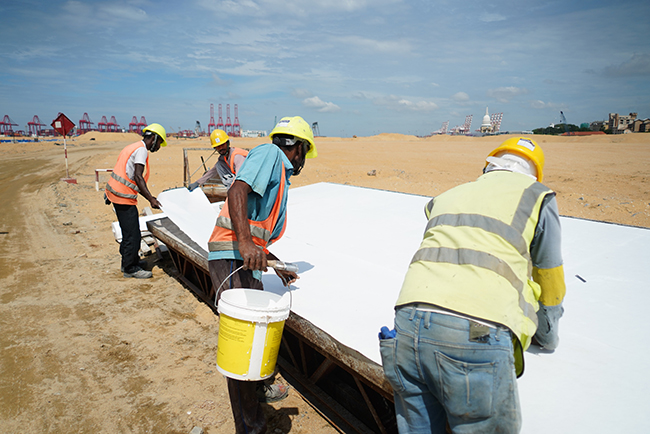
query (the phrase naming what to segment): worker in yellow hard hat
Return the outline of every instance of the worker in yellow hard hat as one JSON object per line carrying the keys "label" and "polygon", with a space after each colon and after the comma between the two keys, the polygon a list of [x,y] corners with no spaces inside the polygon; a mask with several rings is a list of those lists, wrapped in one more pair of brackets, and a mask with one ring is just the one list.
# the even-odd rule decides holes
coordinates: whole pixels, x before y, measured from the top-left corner
{"label": "worker in yellow hard hat", "polygon": [[[278,260],[267,248],[282,236],[285,230],[290,177],[299,174],[304,166],[306,158],[313,158],[317,155],[312,131],[306,121],[299,116],[282,118],[270,134],[272,142],[260,145],[251,150],[237,174],[222,208],[209,241],[209,269],[213,286],[212,296],[218,299],[220,289],[242,288],[263,289],[261,277],[267,266],[267,260]],[[228,388],[237,433],[266,433],[266,420],[259,402],[273,402],[287,397],[288,389],[286,385],[246,381],[228,378]],[[299,277],[294,271],[275,271],[287,287]]]}
{"label": "worker in yellow hard hat", "polygon": [[188,186],[189,190],[191,191],[204,184],[209,180],[218,175],[224,185],[228,188],[231,186],[237,172],[243,163],[249,151],[238,148],[230,147],[230,138],[226,132],[220,129],[215,129],[210,136],[211,145],[219,155],[218,161],[212,168],[205,172],[203,176]]}
{"label": "worker in yellow hard hat", "polygon": [[542,183],[545,159],[543,151],[533,139],[516,136],[505,141],[487,156],[483,174],[475,181],[458,186],[432,199],[424,209],[428,220],[422,242],[411,261],[395,306],[395,328],[382,327],[379,337],[384,372],[394,391],[399,433],[424,432],[447,433],[447,424],[452,432],[475,433],[499,432],[519,433],[522,422],[516,380],[523,372],[523,354],[531,343],[550,353],[559,345],[558,325],[564,311],[562,304],[566,291],[561,250],[561,230],[555,193]]}
{"label": "worker in yellow hard hat", "polygon": [[137,254],[140,248],[141,236],[137,206],[137,195],[139,194],[145,197],[154,209],[161,208],[160,202],[150,193],[147,184],[150,175],[148,152],[156,152],[162,147],[167,146],[165,129],[160,124],[154,123],[145,127],[142,132],[142,140],[125,147],[120,154],[105,189],[105,199],[107,204],[113,204],[122,233],[122,240],[120,244],[120,251],[122,258],[121,267],[124,277],[143,278],[153,277],[151,271],[143,270]]}

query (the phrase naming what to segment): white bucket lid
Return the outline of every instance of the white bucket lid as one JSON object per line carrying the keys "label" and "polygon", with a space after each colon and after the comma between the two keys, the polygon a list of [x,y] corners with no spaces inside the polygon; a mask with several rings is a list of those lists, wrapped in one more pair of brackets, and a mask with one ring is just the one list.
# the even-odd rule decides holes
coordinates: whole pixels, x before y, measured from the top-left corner
{"label": "white bucket lid", "polygon": [[290,310],[290,301],[288,297],[283,297],[275,293],[253,289],[243,288],[234,288],[222,292],[218,305],[218,312],[231,317],[247,321],[260,322],[274,322],[286,320],[288,318]]}

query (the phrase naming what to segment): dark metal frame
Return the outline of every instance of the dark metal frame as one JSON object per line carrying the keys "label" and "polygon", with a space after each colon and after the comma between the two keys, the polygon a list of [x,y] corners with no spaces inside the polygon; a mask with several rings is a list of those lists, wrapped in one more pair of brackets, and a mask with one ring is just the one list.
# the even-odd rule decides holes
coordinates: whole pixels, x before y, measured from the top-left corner
{"label": "dark metal frame", "polygon": [[[278,364],[283,374],[329,422],[341,432],[362,434],[371,433],[392,434],[397,433],[392,390],[384,376],[382,367],[353,349],[342,344],[325,332],[316,327],[307,320],[292,312],[285,323]],[[147,222],[148,230],[168,248],[171,259],[178,272],[176,277],[216,312],[206,251],[200,247],[167,218]]]}

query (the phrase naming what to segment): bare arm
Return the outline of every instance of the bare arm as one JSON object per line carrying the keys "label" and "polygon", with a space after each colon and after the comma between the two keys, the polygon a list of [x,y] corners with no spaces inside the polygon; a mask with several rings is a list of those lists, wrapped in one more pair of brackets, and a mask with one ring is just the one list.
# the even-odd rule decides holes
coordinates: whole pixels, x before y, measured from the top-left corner
{"label": "bare arm", "polygon": [[134,179],[139,189],[139,193],[149,201],[151,205],[154,209],[160,209],[161,205],[156,198],[152,195],[148,189],[146,182],[143,176],[144,169],[144,165],[140,164],[135,164]]}

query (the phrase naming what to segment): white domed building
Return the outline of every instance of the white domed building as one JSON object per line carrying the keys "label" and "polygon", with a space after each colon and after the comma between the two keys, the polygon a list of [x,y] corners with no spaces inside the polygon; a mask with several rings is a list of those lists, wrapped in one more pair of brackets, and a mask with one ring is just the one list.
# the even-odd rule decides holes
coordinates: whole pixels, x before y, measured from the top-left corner
{"label": "white domed building", "polygon": [[488,111],[488,107],[486,107],[486,112],[484,117],[483,118],[480,129],[481,133],[491,133],[493,132],[493,128]]}

